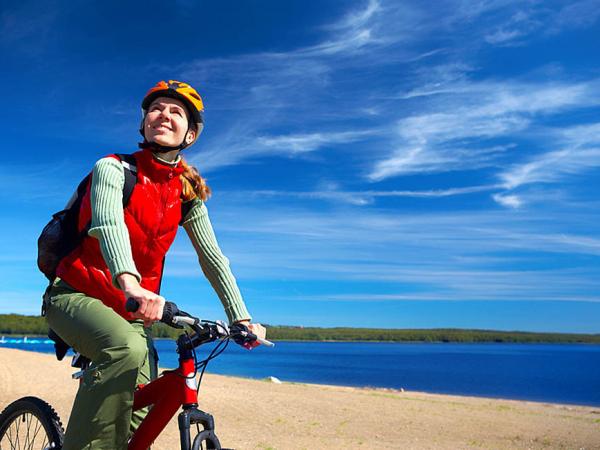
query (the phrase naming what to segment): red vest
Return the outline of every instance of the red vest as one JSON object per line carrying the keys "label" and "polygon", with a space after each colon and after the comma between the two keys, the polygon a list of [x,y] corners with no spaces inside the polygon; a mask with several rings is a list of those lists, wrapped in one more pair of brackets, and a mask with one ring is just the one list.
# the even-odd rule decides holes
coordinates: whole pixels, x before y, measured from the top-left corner
{"label": "red vest", "polygon": [[[129,234],[133,258],[137,269],[142,277],[141,286],[148,290],[159,293],[165,256],[175,237],[181,217],[181,200],[182,184],[180,179],[183,169],[180,163],[176,168],[157,162],[149,149],[134,153],[137,165],[137,180],[129,201],[124,211],[124,218]],[[125,297],[122,291],[112,285],[112,276],[105,262],[97,239],[86,235],[80,245],[61,261],[57,269],[57,275],[77,290],[91,297],[97,298],[129,321],[133,318],[124,310]],[[89,185],[82,201],[78,224],[81,231],[91,220],[90,187]]]}

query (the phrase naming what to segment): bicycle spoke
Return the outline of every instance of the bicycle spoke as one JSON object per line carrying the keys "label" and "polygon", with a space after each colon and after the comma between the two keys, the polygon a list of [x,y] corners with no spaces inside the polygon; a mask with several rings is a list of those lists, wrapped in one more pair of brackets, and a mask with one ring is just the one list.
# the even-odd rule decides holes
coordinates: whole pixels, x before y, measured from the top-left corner
{"label": "bicycle spoke", "polygon": [[42,422],[33,414],[28,412],[23,412],[22,414],[14,418],[6,429],[2,439],[0,439],[0,450],[20,450],[22,449],[33,450],[38,448],[37,444],[39,444],[38,438],[41,430],[44,441],[41,449],[49,449],[50,442]]}
{"label": "bicycle spoke", "polygon": [[32,444],[30,438],[30,432],[32,421],[33,416],[34,415],[30,414],[26,416],[29,420],[27,422],[27,433],[25,437],[25,439],[24,448],[28,448],[26,449],[31,450]]}
{"label": "bicycle spoke", "polygon": [[41,426],[41,422],[38,418],[34,416],[34,417],[36,424],[32,423],[33,431],[32,435],[30,438],[30,450],[36,449],[35,448],[35,442]]}
{"label": "bicycle spoke", "polygon": [[28,429],[29,423],[28,419],[29,415],[27,413],[23,413],[23,417],[22,421],[24,429],[23,432],[24,434],[22,438],[23,442],[22,444],[22,448],[26,449],[28,445]]}
{"label": "bicycle spoke", "polygon": [[17,425],[16,432],[16,447],[18,450],[19,446],[19,441],[20,431],[19,433],[20,427],[21,417],[19,416],[16,421]]}
{"label": "bicycle spoke", "polygon": [[26,414],[25,417],[27,432],[25,436],[24,448],[31,448],[31,444],[29,438],[31,423],[31,419],[32,415],[30,414]]}
{"label": "bicycle spoke", "polygon": [[34,444],[38,434],[41,428],[42,429],[43,427],[41,421],[38,421],[38,424],[34,432],[34,434],[32,440],[32,447],[30,448],[33,448],[33,444]]}
{"label": "bicycle spoke", "polygon": [[9,441],[11,446],[11,450],[17,449],[16,448],[15,444],[12,438],[12,424],[11,424],[8,430],[9,434],[8,432]]}

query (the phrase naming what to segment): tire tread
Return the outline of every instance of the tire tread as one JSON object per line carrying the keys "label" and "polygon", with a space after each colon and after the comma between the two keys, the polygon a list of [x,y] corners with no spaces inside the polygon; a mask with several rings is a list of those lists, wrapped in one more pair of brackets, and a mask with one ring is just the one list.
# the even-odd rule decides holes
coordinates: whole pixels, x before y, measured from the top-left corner
{"label": "tire tread", "polygon": [[28,396],[19,399],[8,405],[0,414],[0,439],[3,437],[6,430],[15,418],[26,412],[33,414],[42,424],[50,440],[56,443],[56,449],[61,449],[63,445],[64,431],[62,423],[59,416],[52,406],[38,397]]}

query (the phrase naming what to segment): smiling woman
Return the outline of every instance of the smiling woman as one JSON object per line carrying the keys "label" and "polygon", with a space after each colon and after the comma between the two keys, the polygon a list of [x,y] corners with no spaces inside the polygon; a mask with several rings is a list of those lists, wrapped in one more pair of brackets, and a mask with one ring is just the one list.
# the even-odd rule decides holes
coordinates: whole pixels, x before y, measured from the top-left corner
{"label": "smiling woman", "polygon": [[184,106],[182,102],[174,99],[160,97],[153,101],[146,116],[144,123],[144,134],[149,141],[165,146],[174,147],[183,142],[189,145],[195,139],[196,133],[195,129],[189,129]]}
{"label": "smiling woman", "polygon": [[[92,365],[85,373],[76,398],[65,436],[64,449],[99,448],[125,449],[130,433],[139,426],[147,411],[131,413],[134,386],[147,383],[157,376],[157,358],[150,330],[151,324],[162,317],[165,299],[159,294],[165,256],[175,237],[179,223],[185,228],[197,252],[200,265],[222,302],[230,323],[241,323],[263,339],[266,331],[260,324],[253,324],[230,269],[228,260],[219,249],[204,205],[211,191],[196,169],[186,164],[180,153],[196,141],[203,127],[203,103],[197,92],[188,84],[170,80],[160,82],[148,92],[142,103],[143,115],[140,131],[144,139],[140,150],[132,155],[111,155],[98,161],[85,187],[78,216],[78,230],[83,237],[78,246],[60,261],[44,299],[48,324],[69,345],[92,361]],[[125,311],[127,298],[134,298],[140,306],[134,314]],[[133,188],[124,195],[127,177],[135,179]]]}

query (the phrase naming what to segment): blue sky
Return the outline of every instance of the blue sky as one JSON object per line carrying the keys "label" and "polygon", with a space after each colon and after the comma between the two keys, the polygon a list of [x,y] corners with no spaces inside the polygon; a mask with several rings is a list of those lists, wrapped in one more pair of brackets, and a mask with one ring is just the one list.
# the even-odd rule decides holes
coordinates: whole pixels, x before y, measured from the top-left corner
{"label": "blue sky", "polygon": [[[186,152],[215,192],[207,205],[217,234],[255,319],[270,324],[420,328],[441,327],[600,332],[600,71],[600,0],[563,1],[339,1],[227,1],[126,2],[8,1],[0,5],[0,81],[3,86],[1,188],[0,312],[37,313],[45,282],[35,265],[37,235],[52,213],[62,208],[75,186],[98,158],[113,152],[134,152],[137,146],[141,96],[160,78],[188,81],[200,91],[206,105],[206,128],[198,143]],[[185,233],[180,233],[167,259],[163,295],[206,318],[225,317],[217,298],[203,277]]]}

